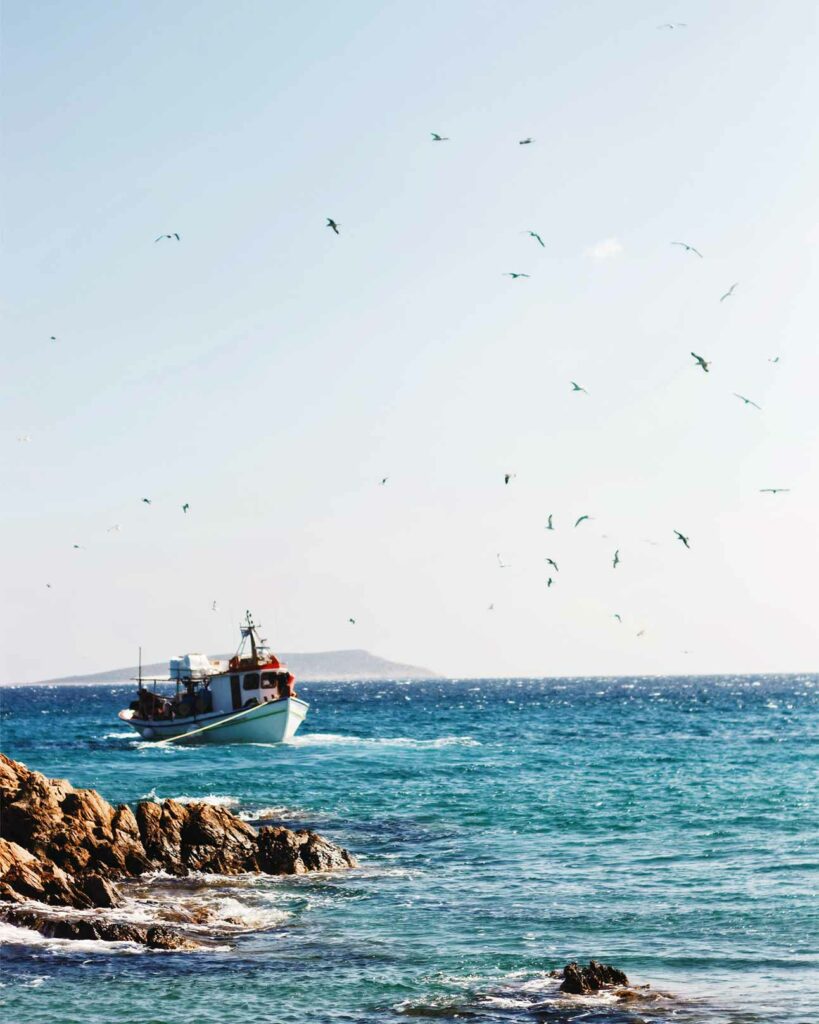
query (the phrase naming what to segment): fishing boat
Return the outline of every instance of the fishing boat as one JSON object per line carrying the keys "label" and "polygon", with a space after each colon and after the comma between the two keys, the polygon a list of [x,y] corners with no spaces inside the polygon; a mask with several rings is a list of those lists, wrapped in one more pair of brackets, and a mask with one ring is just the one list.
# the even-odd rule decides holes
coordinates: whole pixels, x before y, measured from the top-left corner
{"label": "fishing boat", "polygon": [[[170,660],[168,676],[143,677],[140,662],[137,698],[117,716],[137,731],[144,740],[220,743],[252,742],[279,743],[291,739],[308,712],[308,704],[296,696],[294,675],[276,658],[248,611],[241,629],[241,642],[235,655],[228,661],[211,659],[202,654],[187,654]],[[175,682],[175,694],[157,693],[157,684]]]}

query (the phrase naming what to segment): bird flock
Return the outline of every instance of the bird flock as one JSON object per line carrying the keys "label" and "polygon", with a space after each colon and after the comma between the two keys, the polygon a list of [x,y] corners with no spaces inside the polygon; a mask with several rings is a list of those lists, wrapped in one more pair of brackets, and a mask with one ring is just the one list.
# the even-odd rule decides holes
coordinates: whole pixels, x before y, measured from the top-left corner
{"label": "bird flock", "polygon": [[[549,555],[544,560],[548,570],[544,584],[548,590],[557,585],[557,578],[560,574],[559,564]],[[684,255],[701,260],[705,258],[701,249],[685,241],[675,240],[669,244],[682,250]],[[694,365],[708,375],[713,361],[691,350]],[[182,243],[180,232],[162,232],[154,239],[154,243]],[[541,231],[529,228],[520,232],[544,249],[548,247]],[[507,270],[501,275],[513,281],[522,281],[530,278],[532,274],[518,270]],[[687,550],[691,549],[690,537],[674,527],[669,533]],[[343,241],[340,221],[328,216],[324,226]],[[746,406],[762,412],[760,404],[740,393],[731,393]],[[734,282],[719,298],[719,303],[724,303],[735,295],[740,282]],[[673,31],[687,28],[686,23],[668,22],[657,26],[658,30]],[[575,380],[569,380],[571,392],[589,397],[587,388]],[[790,492],[788,487],[760,487],[760,493],[776,495]],[[611,556],[611,568],[616,571],[621,564],[621,547],[616,547]],[[451,137],[437,132],[430,132],[431,141],[436,144],[452,141]],[[594,518],[589,514],[581,514],[575,518],[572,529],[576,529]],[[556,530],[554,513],[548,513],[544,529],[552,532]],[[503,485],[508,486],[516,479],[517,473],[507,471],[503,476]],[[517,140],[518,146],[530,146],[536,143],[536,138],[528,136]],[[496,557],[498,569],[508,569],[511,565],[497,552]],[[187,501],[179,506],[184,516],[188,515],[192,506]],[[19,443],[29,443],[32,438],[28,434],[16,437]],[[120,523],[108,528],[107,533],[120,533]],[[153,498],[141,497],[141,504],[153,506]],[[622,614],[615,612],[611,617],[618,623],[623,624]],[[390,477],[385,475],[377,482],[382,486],[386,485]],[[767,359],[770,364],[779,364],[779,355]],[[354,616],[347,616],[347,622],[354,626],[358,619]],[[85,545],[73,543],[73,550],[86,550]],[[49,335],[49,342],[57,343],[59,335]],[[217,603],[214,599],[211,610],[218,611]],[[644,636],[645,630],[641,628],[635,636]],[[496,607],[493,601],[487,609],[492,612]],[[53,589],[50,582],[45,584],[48,589]]]}

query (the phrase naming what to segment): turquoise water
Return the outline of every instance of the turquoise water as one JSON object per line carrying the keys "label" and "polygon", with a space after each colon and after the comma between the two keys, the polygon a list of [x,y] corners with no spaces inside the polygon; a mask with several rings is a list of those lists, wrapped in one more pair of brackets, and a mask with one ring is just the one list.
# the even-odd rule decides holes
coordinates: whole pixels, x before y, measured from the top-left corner
{"label": "turquoise water", "polygon": [[[4,689],[2,750],[38,770],[97,788],[112,802],[178,796],[220,799],[250,819],[314,828],[349,847],[361,859],[361,870],[333,877],[274,880],[211,880],[198,894],[233,922],[230,937],[209,953],[158,953],[91,943],[75,947],[4,926],[2,1014],[12,1024],[130,1022],[395,1022],[429,1018],[478,1021],[713,1022],[748,1024],[819,1022],[819,900],[817,896],[819,683],[813,676],[751,679],[489,680],[400,684],[304,684],[298,689],[312,707],[297,742],[287,746],[163,747],[138,743],[114,716],[131,696],[125,686]],[[546,971],[573,958],[613,961],[637,981],[677,994],[653,1004],[617,1008],[603,1001],[557,1002]]]}

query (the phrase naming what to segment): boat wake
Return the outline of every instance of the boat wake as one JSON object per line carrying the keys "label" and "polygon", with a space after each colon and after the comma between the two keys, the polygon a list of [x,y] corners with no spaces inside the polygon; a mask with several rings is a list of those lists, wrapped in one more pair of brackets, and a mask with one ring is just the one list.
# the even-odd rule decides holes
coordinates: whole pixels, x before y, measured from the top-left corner
{"label": "boat wake", "polygon": [[447,736],[430,739],[421,739],[410,737],[363,737],[345,734],[323,733],[307,733],[298,735],[287,741],[286,745],[302,747],[347,746],[394,747],[424,750],[456,746],[467,747],[481,746],[480,742],[469,736]]}

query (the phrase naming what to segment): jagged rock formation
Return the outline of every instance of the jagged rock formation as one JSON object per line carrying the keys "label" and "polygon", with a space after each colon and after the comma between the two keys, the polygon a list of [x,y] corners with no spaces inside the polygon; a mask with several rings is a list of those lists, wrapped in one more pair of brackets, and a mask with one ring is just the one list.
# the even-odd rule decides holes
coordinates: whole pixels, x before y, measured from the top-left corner
{"label": "jagged rock formation", "polygon": [[574,994],[586,994],[596,992],[602,989],[629,985],[628,979],[624,972],[610,965],[600,963],[592,959],[586,968],[572,961],[565,966],[562,972],[555,972],[558,977],[562,976],[563,980],[560,987],[561,991]]}
{"label": "jagged rock formation", "polygon": [[[281,875],[354,867],[356,861],[347,851],[312,832],[267,826],[258,831],[224,808],[203,803],[181,804],[175,801],[138,803],[135,815],[127,805],[111,806],[95,790],[76,789],[66,780],[50,779],[0,754],[0,900],[8,904],[31,901],[80,909],[118,907],[122,897],[115,882],[158,869],[183,877],[192,870],[230,875],[251,871]],[[32,911],[3,909],[5,919],[22,924],[59,937],[124,938],[164,948],[184,948],[184,941],[166,929],[117,924],[120,933],[113,935],[114,923],[54,921]]]}

